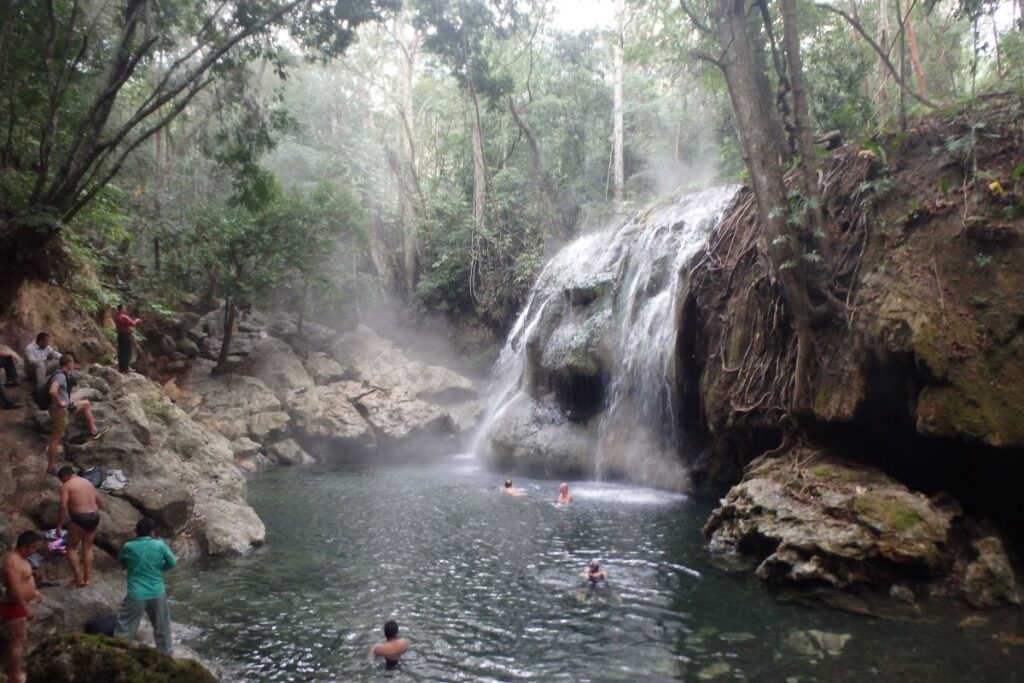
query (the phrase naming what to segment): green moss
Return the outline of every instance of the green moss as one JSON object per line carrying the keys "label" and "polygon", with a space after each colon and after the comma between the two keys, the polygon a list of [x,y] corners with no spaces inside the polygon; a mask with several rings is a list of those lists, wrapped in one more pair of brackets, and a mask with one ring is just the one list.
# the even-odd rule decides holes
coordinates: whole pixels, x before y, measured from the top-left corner
{"label": "green moss", "polygon": [[173,421],[173,406],[167,402],[156,397],[145,397],[142,402],[143,411],[149,418],[158,420],[169,427]]}
{"label": "green moss", "polygon": [[904,502],[888,496],[869,493],[858,498],[855,502],[854,507],[858,515],[868,520],[880,523],[873,526],[882,526],[899,533],[905,532],[914,526],[924,521],[919,511]]}
{"label": "green moss", "polygon": [[100,681],[107,683],[216,683],[216,678],[196,662],[175,660],[157,650],[143,645],[131,644],[124,640],[76,633],[63,633],[48,637],[33,650],[27,662],[28,679],[32,681],[45,681],[49,683],[94,683]]}

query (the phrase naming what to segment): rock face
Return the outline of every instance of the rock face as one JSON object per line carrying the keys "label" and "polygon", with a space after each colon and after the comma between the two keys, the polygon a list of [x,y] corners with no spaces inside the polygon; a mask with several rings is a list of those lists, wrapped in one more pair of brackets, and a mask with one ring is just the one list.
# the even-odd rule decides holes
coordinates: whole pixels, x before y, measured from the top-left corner
{"label": "rock face", "polygon": [[302,442],[313,451],[325,456],[332,453],[363,452],[376,443],[372,429],[350,400],[351,390],[345,383],[294,392],[285,400],[293,420],[293,425]]}
{"label": "rock face", "polygon": [[195,661],[173,659],[153,648],[112,638],[74,633],[65,633],[49,637],[33,649],[27,661],[28,680],[52,683],[94,683],[107,680],[112,683],[216,683],[217,679],[207,670]]}
{"label": "rock face", "polygon": [[212,377],[209,373],[213,366],[209,361],[194,365],[184,383],[185,387],[200,398],[201,402],[195,415],[196,419],[231,441],[244,437],[260,442],[283,435],[288,428],[289,418],[275,394],[259,379],[232,373]]}
{"label": "rock face", "polygon": [[[712,551],[741,553],[758,560],[757,576],[771,583],[840,589],[877,586],[886,590],[900,581],[955,592],[976,605],[1020,604],[1020,592],[1000,539],[988,536],[963,544],[973,531],[963,521],[961,508],[949,498],[929,498],[913,492],[875,469],[852,465],[820,452],[800,452],[783,457],[758,459],[750,465],[742,482],[732,488],[703,529]],[[958,557],[976,557],[965,568]]]}
{"label": "rock face", "polygon": [[280,398],[289,392],[297,389],[310,388],[315,384],[288,343],[274,337],[261,337],[257,334],[257,339],[248,346],[245,357],[233,365],[233,370],[238,374],[258,379]]}
{"label": "rock face", "polygon": [[86,440],[80,421],[73,420],[69,430],[70,440],[84,445],[72,447],[68,457],[79,466],[101,465],[109,469],[123,469],[130,484],[118,493],[122,500],[117,502],[153,516],[167,532],[180,532],[193,538],[210,554],[245,553],[252,545],[263,543],[265,532],[262,524],[245,502],[245,482],[235,467],[233,453],[227,439],[190,418],[170,400],[160,387],[139,375],[122,375],[107,367],[93,366],[80,377],[83,385],[97,389],[103,397],[92,406],[98,423],[111,429],[101,440]]}

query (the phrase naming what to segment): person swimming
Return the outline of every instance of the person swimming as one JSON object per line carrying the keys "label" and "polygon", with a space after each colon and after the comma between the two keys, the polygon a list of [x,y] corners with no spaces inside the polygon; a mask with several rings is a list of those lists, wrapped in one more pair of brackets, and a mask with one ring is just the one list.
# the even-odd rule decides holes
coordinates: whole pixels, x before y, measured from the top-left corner
{"label": "person swimming", "polygon": [[586,579],[591,587],[603,586],[607,584],[607,573],[601,569],[598,560],[592,559],[589,563],[587,568],[579,575]]}
{"label": "person swimming", "polygon": [[564,482],[559,485],[559,493],[556,499],[556,504],[565,505],[571,504],[573,500],[573,496],[569,491],[568,483]]}
{"label": "person swimming", "polygon": [[512,480],[508,479],[504,481],[504,483],[500,490],[503,495],[521,496],[525,495],[525,491],[512,485]]}
{"label": "person swimming", "polygon": [[393,671],[401,668],[401,661],[400,657],[408,651],[409,644],[407,639],[399,638],[399,626],[395,620],[390,620],[384,624],[383,630],[386,640],[373,646],[371,650],[371,656],[384,658],[384,671]]}

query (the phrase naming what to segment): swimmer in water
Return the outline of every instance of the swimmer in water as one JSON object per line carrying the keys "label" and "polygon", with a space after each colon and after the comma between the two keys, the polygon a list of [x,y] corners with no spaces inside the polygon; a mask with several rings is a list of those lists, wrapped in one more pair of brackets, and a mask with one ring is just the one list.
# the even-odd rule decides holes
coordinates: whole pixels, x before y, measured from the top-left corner
{"label": "swimmer in water", "polygon": [[500,490],[503,495],[520,496],[525,495],[525,491],[519,488],[514,487],[511,480],[505,480],[503,485]]}
{"label": "swimmer in water", "polygon": [[607,573],[601,569],[598,560],[594,559],[589,562],[587,568],[580,574],[581,578],[586,579],[591,587],[601,586],[607,584]]}
{"label": "swimmer in water", "polygon": [[573,496],[569,491],[569,487],[567,483],[564,482],[559,485],[559,493],[556,499],[556,504],[565,505],[571,504],[573,500]]}
{"label": "swimmer in water", "polygon": [[407,652],[409,646],[407,639],[398,637],[399,629],[397,622],[392,619],[384,624],[383,630],[386,640],[373,646],[371,650],[371,656],[384,658],[385,671],[392,671],[401,668],[401,655]]}

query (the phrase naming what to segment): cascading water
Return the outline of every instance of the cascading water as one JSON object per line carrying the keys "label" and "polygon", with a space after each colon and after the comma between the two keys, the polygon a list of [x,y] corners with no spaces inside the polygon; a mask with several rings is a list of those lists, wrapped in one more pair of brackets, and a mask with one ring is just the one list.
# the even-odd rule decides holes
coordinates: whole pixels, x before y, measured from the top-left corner
{"label": "cascading water", "polygon": [[474,450],[488,454],[500,467],[550,475],[577,475],[627,479],[666,488],[686,489],[688,478],[677,432],[671,370],[678,322],[681,269],[703,244],[735,193],[735,186],[685,194],[670,204],[639,213],[620,227],[586,235],[563,248],[544,268],[496,364],[488,409]]}

